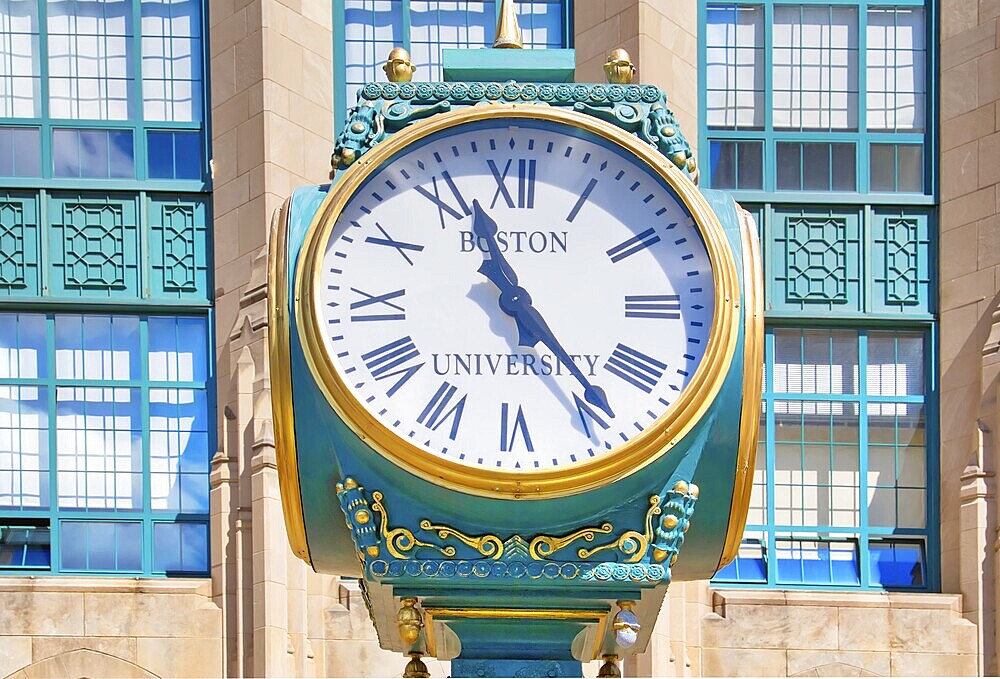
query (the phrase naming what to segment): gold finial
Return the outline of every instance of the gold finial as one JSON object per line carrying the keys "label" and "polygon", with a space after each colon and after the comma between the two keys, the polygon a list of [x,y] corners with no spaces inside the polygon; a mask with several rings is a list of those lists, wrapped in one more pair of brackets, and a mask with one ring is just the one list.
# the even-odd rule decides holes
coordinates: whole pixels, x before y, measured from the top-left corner
{"label": "gold finial", "polygon": [[394,83],[401,82],[410,82],[416,69],[410,60],[410,56],[406,49],[402,47],[394,47],[391,51],[383,68],[389,81]]}
{"label": "gold finial", "polygon": [[493,48],[506,48],[523,49],[522,35],[515,12],[513,0],[503,0],[501,7],[496,31],[496,35]]}
{"label": "gold finial", "polygon": [[636,69],[627,51],[621,48],[617,48],[609,54],[608,59],[604,67],[607,81],[612,84],[629,84],[632,82]]}
{"label": "gold finial", "polygon": [[618,656],[614,654],[606,654],[601,657],[605,661],[600,669],[597,677],[602,678],[618,678],[622,677],[621,671],[618,667]]}
{"label": "gold finial", "polygon": [[421,614],[415,607],[417,603],[417,599],[412,597],[406,597],[401,599],[401,607],[398,612],[396,621],[400,637],[404,644],[411,647],[417,640],[423,626],[423,622]]}
{"label": "gold finial", "polygon": [[402,676],[406,679],[414,678],[423,679],[430,677],[429,671],[421,659],[422,654],[418,652],[412,652],[408,654],[411,659],[407,664],[405,668]]}

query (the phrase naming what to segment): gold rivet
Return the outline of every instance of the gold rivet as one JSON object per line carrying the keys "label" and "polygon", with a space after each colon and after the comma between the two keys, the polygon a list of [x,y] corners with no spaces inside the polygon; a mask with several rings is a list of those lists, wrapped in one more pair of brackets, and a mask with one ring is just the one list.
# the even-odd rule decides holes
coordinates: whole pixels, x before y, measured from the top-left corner
{"label": "gold rivet", "polygon": [[678,524],[678,518],[672,515],[668,515],[663,518],[662,524],[664,528],[668,530],[675,528]]}
{"label": "gold rivet", "polygon": [[380,553],[380,549],[378,545],[367,546],[366,551],[369,555],[373,557],[377,557]]}
{"label": "gold rivet", "polygon": [[685,152],[681,151],[674,154],[671,158],[675,165],[682,169],[686,164],[687,160],[687,156]]}
{"label": "gold rivet", "polygon": [[689,488],[688,484],[682,480],[676,482],[673,488],[674,491],[681,493],[687,493]]}
{"label": "gold rivet", "polygon": [[[358,487],[357,482],[353,478],[349,477],[344,480],[343,487],[348,490],[353,489]],[[349,153],[353,156],[353,151],[348,150],[344,150],[341,155],[344,157]]]}
{"label": "gold rivet", "polygon": [[676,554],[671,558],[670,565],[672,566],[676,564],[678,557],[678,555]]}
{"label": "gold rivet", "polygon": [[687,160],[687,168],[689,172],[694,172],[697,168],[697,164],[696,159],[693,157]]}
{"label": "gold rivet", "polygon": [[358,122],[351,125],[351,130],[356,133],[361,133],[365,131],[365,127],[363,123]]}
{"label": "gold rivet", "polygon": [[[356,154],[354,150],[350,149],[342,149],[340,155],[341,163],[346,166],[352,164],[356,158]],[[349,488],[356,487],[356,482],[354,486],[346,486]],[[349,480],[350,483],[354,483],[353,480]]]}
{"label": "gold rivet", "polygon": [[689,494],[696,499],[699,495],[700,491],[699,487],[695,484],[691,484],[689,488]]}
{"label": "gold rivet", "polygon": [[672,127],[668,125],[661,127],[661,134],[667,137],[672,137],[676,134],[676,130]]}
{"label": "gold rivet", "polygon": [[371,518],[370,513],[364,509],[359,509],[355,514],[355,521],[359,524],[365,524],[369,522]]}
{"label": "gold rivet", "polygon": [[667,557],[668,553],[664,550],[658,548],[654,548],[653,553],[653,557],[656,562],[661,562]]}

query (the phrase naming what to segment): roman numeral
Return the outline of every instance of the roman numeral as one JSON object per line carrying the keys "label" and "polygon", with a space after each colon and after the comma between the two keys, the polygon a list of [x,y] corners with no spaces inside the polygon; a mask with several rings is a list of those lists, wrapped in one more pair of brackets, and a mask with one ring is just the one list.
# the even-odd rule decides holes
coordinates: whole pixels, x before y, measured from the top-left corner
{"label": "roman numeral", "polygon": [[445,380],[418,417],[417,421],[435,432],[447,419],[452,421],[449,437],[453,442],[456,438],[457,433],[466,402],[467,395],[464,395],[448,409],[449,405],[456,394],[457,388]]}
{"label": "roman numeral", "polygon": [[615,263],[655,244],[660,242],[660,238],[655,232],[655,228],[651,228],[615,246],[607,251],[607,255],[611,258],[611,262]]}
{"label": "roman numeral", "polygon": [[457,209],[441,198],[438,187],[437,177],[432,177],[432,192],[421,186],[416,186],[415,190],[436,205],[438,209],[442,229],[446,228],[445,212],[458,221],[472,214],[471,210],[447,171],[442,171],[441,176],[457,203]]}
{"label": "roman numeral", "polygon": [[633,296],[625,296],[625,318],[633,318],[679,319],[681,307],[679,295],[635,295]]}
{"label": "roman numeral", "polygon": [[517,409],[517,413],[514,417],[512,423],[510,417],[510,405],[504,401],[501,405],[501,424],[500,447],[500,452],[508,452],[512,450],[516,439],[520,433],[522,441],[528,452],[534,452],[533,446],[527,426],[522,407],[519,405]]}
{"label": "roman numeral", "polygon": [[366,353],[361,356],[375,381],[379,381],[402,375],[387,391],[387,396],[391,397],[425,364],[414,362],[419,358],[420,354],[411,338],[407,336]]}
{"label": "roman numeral", "polygon": [[568,222],[572,223],[575,219],[598,183],[598,179],[591,179],[587,186],[572,209],[567,218]]}
{"label": "roman numeral", "polygon": [[589,439],[596,434],[596,429],[591,427],[591,423],[595,423],[607,431],[610,426],[589,404],[574,393],[573,398],[586,434]]}
{"label": "roman numeral", "polygon": [[[519,159],[518,164],[518,179],[517,200],[516,207],[521,208],[534,208],[536,165],[536,160]],[[514,161],[509,158],[502,172],[491,158],[487,162],[498,187],[491,204],[491,208],[495,207],[498,198],[503,197],[509,208],[515,207],[515,201],[506,185],[506,180]]]}
{"label": "roman numeral", "polygon": [[381,232],[385,238],[370,237],[365,238],[365,242],[377,245],[391,247],[395,249],[411,266],[415,265],[405,251],[421,252],[425,246],[394,240],[381,225],[376,222],[375,225]]}
{"label": "roman numeral", "polygon": [[623,344],[619,343],[605,365],[604,369],[645,392],[650,393],[666,370],[667,365],[645,354]]}
{"label": "roman numeral", "polygon": [[378,295],[373,295],[356,288],[351,288],[351,291],[363,297],[361,300],[351,303],[350,308],[352,312],[359,309],[364,309],[371,306],[377,306],[374,310],[382,313],[351,315],[351,321],[378,321],[405,320],[405,309],[391,301],[405,295],[405,289],[399,290]]}

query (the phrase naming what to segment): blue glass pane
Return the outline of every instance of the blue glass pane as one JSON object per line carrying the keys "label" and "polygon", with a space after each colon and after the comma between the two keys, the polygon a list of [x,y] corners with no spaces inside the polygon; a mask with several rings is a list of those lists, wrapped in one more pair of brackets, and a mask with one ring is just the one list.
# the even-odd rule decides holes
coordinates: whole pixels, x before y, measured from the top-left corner
{"label": "blue glass pane", "polygon": [[207,513],[209,509],[209,495],[208,474],[181,474],[181,493],[180,512],[187,514]]}
{"label": "blue glass pane", "polygon": [[198,180],[202,178],[202,159],[201,136],[199,132],[179,132],[174,134],[175,154],[175,179]]}
{"label": "blue glass pane", "polygon": [[155,523],[153,529],[153,570],[158,572],[182,571],[181,558],[180,535],[180,525],[171,523]]}
{"label": "blue glass pane", "polygon": [[109,178],[109,163],[108,132],[104,130],[79,130],[80,176],[86,178]]}
{"label": "blue glass pane", "polygon": [[134,178],[134,157],[133,134],[131,130],[109,131],[109,178]]}
{"label": "blue glass pane", "polygon": [[87,528],[88,524],[80,522],[62,522],[60,526],[61,556],[61,568],[67,570],[82,570],[87,568]]}
{"label": "blue glass pane", "polygon": [[776,186],[778,190],[798,190],[802,187],[800,174],[801,170],[800,144],[796,143],[778,142],[776,146]]}
{"label": "blue glass pane", "polygon": [[88,568],[94,570],[115,570],[117,565],[116,554],[116,523],[93,522],[86,524],[88,544],[87,548]]}
{"label": "blue glass pane", "polygon": [[872,144],[870,148],[870,191],[895,191],[895,146],[887,144]]}
{"label": "blue glass pane", "polygon": [[737,185],[740,190],[763,189],[763,142],[739,142],[737,146]]}
{"label": "blue glass pane", "polygon": [[0,389],[0,507],[18,509],[44,509],[50,507],[49,480],[49,443],[48,388],[27,385],[2,385]]}
{"label": "blue glass pane", "polygon": [[41,175],[40,166],[41,161],[40,140],[40,131],[36,128],[16,128],[12,130],[13,140],[13,175],[20,177],[37,177]]}
{"label": "blue glass pane", "polygon": [[0,568],[8,567],[45,568],[50,567],[50,532],[48,527],[32,526],[6,526],[0,525]]}
{"label": "blue glass pane", "polygon": [[712,141],[710,147],[711,177],[711,188],[726,189],[736,188],[736,143],[727,141]]}
{"label": "blue glass pane", "polygon": [[116,571],[141,571],[141,547],[142,543],[141,532],[141,524],[135,523],[115,523],[117,529],[116,533],[117,561]]}
{"label": "blue glass pane", "polygon": [[55,177],[81,177],[80,163],[79,134],[78,130],[54,129],[52,135],[53,172]]}
{"label": "blue glass pane", "polygon": [[181,525],[181,551],[184,570],[188,572],[207,572],[209,567],[208,558],[208,525],[203,523],[186,523]]}
{"label": "blue glass pane", "polygon": [[897,164],[898,190],[902,192],[923,192],[923,157],[921,145],[904,144],[897,147],[898,164]]}
{"label": "blue glass pane", "polygon": [[860,583],[860,579],[856,544],[851,542],[791,541],[779,540],[776,544],[777,556],[777,583],[782,584],[811,584],[856,585]]}
{"label": "blue glass pane", "polygon": [[0,128],[0,176],[14,176],[13,132],[11,128]]}
{"label": "blue glass pane", "polygon": [[147,138],[148,172],[151,179],[174,179],[173,133],[161,131],[148,131]]}
{"label": "blue glass pane", "polygon": [[925,583],[924,570],[924,549],[922,543],[910,542],[885,542],[870,542],[870,576],[872,584],[887,587],[923,587]]}
{"label": "blue glass pane", "polygon": [[45,378],[47,374],[46,342],[45,333],[45,316],[38,314],[9,314],[0,314],[0,378]]}
{"label": "blue glass pane", "polygon": [[149,345],[149,378],[154,381],[163,381],[204,382],[207,378],[207,320],[202,317],[150,317],[148,321]]}

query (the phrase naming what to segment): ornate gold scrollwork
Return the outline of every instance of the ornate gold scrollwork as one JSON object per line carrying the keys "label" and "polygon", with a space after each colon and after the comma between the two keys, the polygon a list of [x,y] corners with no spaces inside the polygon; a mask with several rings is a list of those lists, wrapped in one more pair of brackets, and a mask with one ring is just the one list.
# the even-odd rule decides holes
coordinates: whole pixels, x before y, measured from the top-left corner
{"label": "ornate gold scrollwork", "polygon": [[[433,525],[428,519],[420,520],[420,528],[427,531],[436,531],[440,539],[445,539],[453,537],[476,550],[484,556],[494,559],[500,559],[504,551],[504,546],[500,538],[494,535],[487,535],[476,537],[468,536],[453,528],[442,525]],[[454,548],[450,548],[453,556]]]}
{"label": "ornate gold scrollwork", "polygon": [[624,532],[616,541],[590,549],[582,548],[577,552],[580,558],[586,559],[599,552],[610,549],[619,549],[627,558],[625,563],[632,563],[640,561],[645,554],[653,538],[653,518],[661,513],[660,503],[661,499],[658,495],[654,495],[649,498],[650,507],[646,514],[645,521],[645,534],[632,530]]}
{"label": "ornate gold scrollwork", "polygon": [[383,494],[379,491],[374,491],[372,495],[373,499],[372,508],[380,514],[381,520],[381,534],[388,550],[395,558],[404,559],[408,558],[407,553],[418,547],[433,549],[448,557],[453,557],[456,553],[455,548],[450,546],[442,547],[417,539],[410,530],[403,528],[388,528],[388,514],[383,502]]}
{"label": "ornate gold scrollwork", "polygon": [[555,552],[560,550],[579,539],[583,539],[589,542],[593,541],[597,534],[608,534],[614,529],[611,523],[605,522],[601,526],[582,529],[562,537],[538,536],[531,540],[529,547],[529,553],[533,560],[543,560],[552,556]]}

